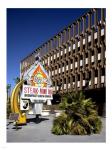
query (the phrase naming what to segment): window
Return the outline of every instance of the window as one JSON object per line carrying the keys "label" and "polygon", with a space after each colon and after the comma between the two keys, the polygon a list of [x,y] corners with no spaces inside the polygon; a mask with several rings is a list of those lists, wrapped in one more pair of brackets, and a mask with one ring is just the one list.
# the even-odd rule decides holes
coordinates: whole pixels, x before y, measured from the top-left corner
{"label": "window", "polygon": [[68,64],[66,67],[66,70],[68,70]]}
{"label": "window", "polygon": [[73,82],[75,82],[75,76],[73,76]]}
{"label": "window", "polygon": [[59,51],[57,54],[57,57],[59,57]]}
{"label": "window", "polygon": [[80,66],[82,66],[82,62],[84,61],[80,60]]}
{"label": "window", "polygon": [[61,49],[61,57],[63,55],[63,51]]}
{"label": "window", "polygon": [[70,69],[73,69],[73,64],[71,64],[70,67]]}
{"label": "window", "polygon": [[75,68],[77,68],[77,62],[75,62]]}
{"label": "window", "polygon": [[95,77],[98,77],[98,70],[95,70]]}
{"label": "window", "polygon": [[71,50],[71,46],[69,46],[68,49],[69,53]]}
{"label": "window", "polygon": [[73,44],[73,51],[75,48],[75,44]]}

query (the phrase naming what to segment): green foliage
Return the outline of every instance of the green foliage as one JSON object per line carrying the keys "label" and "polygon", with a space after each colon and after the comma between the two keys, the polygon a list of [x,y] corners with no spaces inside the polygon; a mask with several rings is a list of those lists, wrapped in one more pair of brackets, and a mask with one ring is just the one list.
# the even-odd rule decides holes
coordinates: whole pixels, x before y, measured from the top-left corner
{"label": "green foliage", "polygon": [[7,102],[7,117],[8,119],[11,112],[11,107],[9,102]]}
{"label": "green foliage", "polygon": [[6,102],[7,106],[7,118],[8,118],[11,112],[10,99],[11,92],[10,94],[11,90],[11,84],[7,84],[7,88],[6,86],[7,92],[7,102],[6,100],[7,104]]}
{"label": "green foliage", "polygon": [[19,77],[15,77],[17,78],[14,78],[15,84],[18,84],[20,82],[20,78]]}
{"label": "green foliage", "polygon": [[63,96],[62,101],[60,104],[60,108],[64,110],[65,110],[61,115],[55,118],[53,124],[52,133],[59,135],[65,134],[69,134],[84,135],[96,133],[100,133],[102,127],[102,123],[99,117],[97,112],[95,103],[89,98],[90,99],[85,99],[85,97],[82,92],[78,93],[71,93]]}

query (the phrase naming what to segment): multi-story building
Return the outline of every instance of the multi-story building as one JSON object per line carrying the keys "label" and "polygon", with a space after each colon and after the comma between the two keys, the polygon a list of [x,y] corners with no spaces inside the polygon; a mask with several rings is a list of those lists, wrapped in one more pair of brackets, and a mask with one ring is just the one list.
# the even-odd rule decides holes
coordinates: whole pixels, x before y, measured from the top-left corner
{"label": "multi-story building", "polygon": [[[103,9],[100,8],[96,9],[91,9],[86,13],[82,16],[81,16],[74,22],[67,27],[65,28],[39,47],[28,56],[21,61],[21,77],[28,68],[35,62],[35,58],[38,53],[41,57],[41,60],[43,64],[47,66],[48,73],[51,78],[53,83],[54,93],[56,93],[60,88],[60,92],[63,93],[81,90],[86,89],[85,87],[87,86],[87,90],[93,90],[94,92],[99,90],[100,88],[101,94],[97,97],[102,99],[102,94],[104,97],[106,83],[105,82],[105,71],[106,59],[105,55],[106,49],[106,9],[102,8]],[[88,82],[88,87],[87,85]]]}

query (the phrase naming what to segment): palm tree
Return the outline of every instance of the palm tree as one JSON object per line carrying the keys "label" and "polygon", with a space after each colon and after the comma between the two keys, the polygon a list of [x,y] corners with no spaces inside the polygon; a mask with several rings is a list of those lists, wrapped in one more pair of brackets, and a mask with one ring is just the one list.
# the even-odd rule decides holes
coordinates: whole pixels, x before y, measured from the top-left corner
{"label": "palm tree", "polygon": [[7,84],[7,101],[9,101],[10,97],[11,88],[11,84]]}
{"label": "palm tree", "polygon": [[102,123],[99,117],[97,112],[95,103],[93,103],[91,99],[86,99],[82,92],[78,93],[71,93],[67,95],[65,95],[62,99],[62,103],[61,101],[60,106],[64,111],[61,115],[55,118],[53,124],[52,133],[59,135],[62,134],[67,134],[84,135],[89,134],[98,133],[101,131]]}
{"label": "palm tree", "polygon": [[7,84],[7,118],[11,112],[10,104],[10,100],[11,90],[11,84]]}
{"label": "palm tree", "polygon": [[14,78],[15,84],[18,84],[20,82],[20,78],[19,77],[15,77],[17,78]]}

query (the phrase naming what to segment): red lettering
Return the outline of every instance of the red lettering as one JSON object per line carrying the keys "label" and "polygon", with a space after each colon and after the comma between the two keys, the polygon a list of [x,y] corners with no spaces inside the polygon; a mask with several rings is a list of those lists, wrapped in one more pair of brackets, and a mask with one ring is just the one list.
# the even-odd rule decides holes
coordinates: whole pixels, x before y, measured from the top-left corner
{"label": "red lettering", "polygon": [[53,93],[51,89],[48,89],[48,94],[51,95]]}
{"label": "red lettering", "polygon": [[30,94],[33,94],[32,88],[30,86]]}
{"label": "red lettering", "polygon": [[47,94],[47,89],[40,89],[40,94]]}
{"label": "red lettering", "polygon": [[28,89],[27,93],[29,94],[29,91],[30,87],[27,87]]}
{"label": "red lettering", "polygon": [[34,94],[38,94],[38,89],[37,88],[33,88],[33,92]]}
{"label": "red lettering", "polygon": [[27,93],[27,87],[24,87],[24,93]]}
{"label": "red lettering", "polygon": [[38,88],[32,87],[24,87],[24,93],[27,94],[38,94]]}

